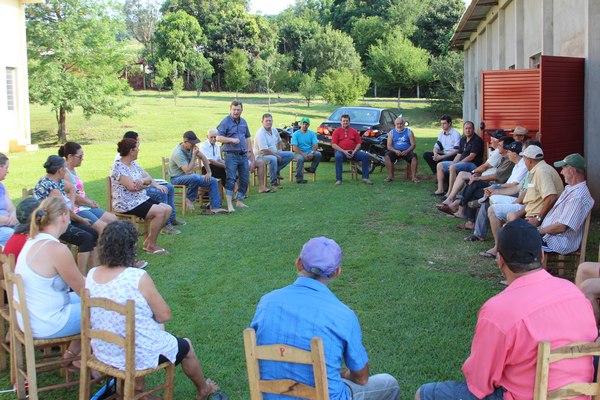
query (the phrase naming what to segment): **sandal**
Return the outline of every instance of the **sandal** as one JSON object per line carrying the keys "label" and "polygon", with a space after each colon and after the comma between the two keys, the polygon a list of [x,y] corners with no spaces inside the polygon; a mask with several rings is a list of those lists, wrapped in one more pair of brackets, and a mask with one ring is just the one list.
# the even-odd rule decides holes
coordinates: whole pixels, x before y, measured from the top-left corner
{"label": "sandal", "polygon": [[269,188],[264,191],[260,191],[257,193],[274,193],[277,191]]}
{"label": "sandal", "polygon": [[456,228],[459,229],[470,230],[474,229],[474,226],[467,226],[467,222],[463,223],[461,223],[456,225]]}
{"label": "sandal", "polygon": [[484,239],[477,236],[473,234],[469,236],[464,238],[463,240],[466,241],[470,242],[479,241],[484,241]]}
{"label": "sandal", "polygon": [[166,249],[158,247],[154,249],[148,248],[143,248],[144,251],[150,254],[161,255],[165,254],[169,254],[169,253]]}
{"label": "sandal", "polygon": [[493,253],[489,250],[485,250],[487,251],[481,252],[480,251],[479,255],[486,258],[496,258],[496,253]]}

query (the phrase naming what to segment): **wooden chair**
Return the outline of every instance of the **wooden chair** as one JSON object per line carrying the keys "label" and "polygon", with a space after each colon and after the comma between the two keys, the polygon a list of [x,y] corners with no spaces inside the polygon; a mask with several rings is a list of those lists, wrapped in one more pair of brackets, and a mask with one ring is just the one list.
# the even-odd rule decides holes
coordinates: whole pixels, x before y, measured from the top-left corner
{"label": "wooden chair", "polygon": [[590,356],[600,356],[600,344],[584,342],[574,343],[551,350],[551,346],[550,342],[540,342],[538,346],[538,351],[534,392],[534,400],[545,400],[568,399],[578,396],[594,396],[593,398],[597,400],[600,395],[600,383],[597,378],[595,383],[587,382],[581,382],[571,383],[548,392],[548,387],[549,369],[551,363],[566,359],[570,359]]}
{"label": "wooden chair", "polygon": [[[290,163],[289,166],[289,178],[290,182],[293,182],[295,178],[295,172],[296,170],[295,166],[296,162],[295,156]],[[317,181],[317,176],[316,171],[314,172],[307,172],[305,169],[304,174],[308,174],[312,175],[312,179],[313,183]]]}
{"label": "wooden chair", "polygon": [[[182,215],[185,216],[186,212],[187,205],[186,198],[187,189],[186,185],[177,184],[179,185],[173,184],[174,190],[174,203],[175,207],[180,206],[182,210]],[[162,157],[162,179],[167,182],[168,168],[169,158]]]}
{"label": "wooden chair", "polygon": [[556,253],[545,253],[545,265],[547,270],[554,275],[569,279],[573,281],[575,277],[578,266],[585,261],[587,243],[591,218],[591,210],[584,224],[584,227],[582,239],[580,247],[577,251],[563,255]]}
{"label": "wooden chair", "polygon": [[107,176],[106,181],[106,191],[107,195],[106,202],[106,211],[113,213],[119,219],[124,220],[128,220],[134,224],[134,225],[138,229],[138,235],[140,231],[139,227],[142,225],[143,229],[141,234],[145,237],[148,237],[149,231],[150,219],[139,218],[139,217],[132,215],[115,212],[112,208],[112,191],[111,178]]}
{"label": "wooden chair", "polygon": [[5,264],[10,271],[14,271],[15,263],[15,258],[14,254],[6,255],[0,253],[0,325],[0,371],[4,371],[8,368],[10,368],[10,383],[15,384],[14,369],[13,365],[14,361],[10,349],[10,342],[6,342],[5,338],[10,336],[10,315],[9,306],[7,302],[6,283],[4,279],[3,270]]}
{"label": "wooden chair", "polygon": [[[11,351],[14,362],[17,397],[23,400],[28,393],[29,399],[38,400],[38,393],[56,389],[60,389],[78,385],[79,381],[72,378],[72,374],[66,367],[62,355],[72,340],[78,340],[80,336],[76,335],[52,339],[33,339],[22,277],[12,272],[6,263],[3,268],[6,285],[9,306]],[[38,386],[37,374],[59,370],[65,378],[64,382],[43,387]],[[24,330],[20,329],[17,323],[17,313],[21,314]],[[48,350],[53,347],[60,347],[60,352]],[[14,292],[15,288],[20,300],[14,300]],[[36,357],[36,350],[45,350]],[[71,362],[79,358],[68,359]],[[27,379],[27,386],[24,385]]]}
{"label": "wooden chair", "polygon": [[32,197],[33,195],[34,190],[33,188],[29,189],[25,188],[22,188],[22,200],[28,197]]}
{"label": "wooden chair", "polygon": [[[81,364],[81,379],[79,395],[79,399],[89,399],[91,385],[89,369],[93,369],[107,375],[117,379],[117,397],[126,400],[132,400],[146,397],[156,399],[155,393],[162,390],[164,400],[172,400],[174,396],[174,375],[175,365],[169,362],[165,362],[152,369],[135,370],[135,300],[128,300],[124,306],[106,298],[91,298],[88,289],[82,289],[82,324],[81,335],[82,339]],[[112,332],[94,329],[91,325],[90,318],[91,308],[100,308],[118,313],[125,316],[126,331],[125,338]],[[102,340],[125,348],[126,370],[121,370],[99,361],[91,352],[91,339]],[[149,390],[135,394],[135,379],[161,370],[165,370],[165,382]]]}
{"label": "wooden chair", "polygon": [[[263,399],[262,393],[271,393],[300,398],[319,400],[329,399],[327,375],[322,339],[318,337],[311,338],[311,350],[307,351],[284,344],[277,344],[261,346],[256,345],[256,334],[253,328],[246,328],[244,332],[244,343],[251,400],[259,400]],[[261,380],[259,366],[259,360],[265,360],[312,365],[315,382],[314,387],[289,379],[269,380]]]}
{"label": "wooden chair", "polygon": [[348,171],[351,175],[351,178],[352,180],[356,180],[358,176],[358,171],[357,167],[358,165],[356,161],[350,160],[350,170],[343,170],[343,173],[348,173]]}

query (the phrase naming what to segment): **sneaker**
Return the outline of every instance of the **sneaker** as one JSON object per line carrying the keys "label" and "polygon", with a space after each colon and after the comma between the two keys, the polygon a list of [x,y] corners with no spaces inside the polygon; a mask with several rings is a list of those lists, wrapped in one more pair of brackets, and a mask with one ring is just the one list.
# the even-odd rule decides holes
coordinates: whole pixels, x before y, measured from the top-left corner
{"label": "sneaker", "polygon": [[172,223],[173,226],[185,226],[186,224],[186,222],[184,221],[182,221],[175,219]]}
{"label": "sneaker", "polygon": [[134,265],[135,268],[144,269],[150,264],[148,262],[143,260],[138,260]]}
{"label": "sneaker", "polygon": [[334,183],[337,185],[341,185],[342,183],[342,181],[340,180],[338,180]]}
{"label": "sneaker", "polygon": [[176,229],[170,224],[169,224],[167,225],[161,229],[161,233],[166,234],[176,235],[181,233],[182,232]]}
{"label": "sneaker", "polygon": [[369,179],[366,178],[362,180],[363,182],[364,183],[368,185],[373,185],[373,182]]}
{"label": "sneaker", "polygon": [[316,170],[311,167],[307,167],[306,166],[305,171],[309,173],[314,173],[315,171]]}
{"label": "sneaker", "polygon": [[296,182],[298,184],[306,184],[307,182],[307,180],[305,179],[297,179]]}

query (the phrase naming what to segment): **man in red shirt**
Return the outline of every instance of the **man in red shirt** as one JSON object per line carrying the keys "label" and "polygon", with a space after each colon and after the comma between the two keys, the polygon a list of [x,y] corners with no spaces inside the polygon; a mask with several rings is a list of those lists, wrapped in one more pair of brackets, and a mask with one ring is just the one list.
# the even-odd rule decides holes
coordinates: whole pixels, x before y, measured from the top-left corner
{"label": "man in red shirt", "polygon": [[343,161],[346,159],[362,162],[362,177],[364,183],[371,185],[372,181],[369,178],[369,155],[365,152],[360,150],[362,141],[359,132],[350,126],[350,116],[344,113],[341,117],[341,127],[334,130],[332,137],[332,146],[335,151],[336,171],[336,185],[342,184],[342,175]]}

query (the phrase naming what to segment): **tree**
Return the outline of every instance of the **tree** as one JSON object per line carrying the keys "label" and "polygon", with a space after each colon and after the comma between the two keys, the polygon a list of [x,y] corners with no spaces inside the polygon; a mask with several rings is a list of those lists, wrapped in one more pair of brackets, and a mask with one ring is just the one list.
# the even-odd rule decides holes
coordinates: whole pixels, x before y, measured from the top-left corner
{"label": "tree", "polygon": [[445,55],[432,59],[431,66],[434,81],[432,87],[432,97],[436,99],[432,101],[434,108],[438,111],[460,114],[462,112],[463,94],[464,94],[463,55],[457,52],[451,51]]}
{"label": "tree", "polygon": [[182,92],[184,84],[183,82],[183,78],[179,77],[174,77],[172,80],[172,91],[175,107],[177,104],[177,99],[181,92]]}
{"label": "tree", "polygon": [[280,72],[283,66],[289,64],[283,55],[277,53],[275,49],[271,49],[262,53],[259,58],[255,59],[253,67],[253,71],[257,81],[263,84],[268,95],[268,110],[270,113],[271,98],[271,94],[275,85],[275,80],[278,72]]}
{"label": "tree", "polygon": [[430,0],[429,5],[419,17],[416,22],[416,29],[411,38],[415,45],[427,50],[435,57],[448,52],[450,40],[457,24],[464,10],[465,6],[463,0]]}
{"label": "tree", "polygon": [[248,84],[250,79],[248,55],[243,49],[234,49],[229,56],[225,59],[224,63],[225,81],[228,88],[236,92],[236,99],[238,96],[239,91],[244,89]]}
{"label": "tree", "polygon": [[354,71],[347,68],[340,69],[342,70],[330,69],[321,77],[320,84],[322,97],[330,104],[343,105],[348,105],[356,103],[358,99],[366,93],[370,83],[370,79],[364,75],[359,71]]}
{"label": "tree", "polygon": [[204,80],[210,78],[214,72],[214,69],[208,60],[200,53],[196,53],[194,57],[190,57],[188,68],[188,70],[194,80],[194,86],[196,90],[198,98],[200,96],[202,87]]}
{"label": "tree", "polygon": [[67,141],[67,115],[77,107],[81,107],[86,117],[97,114],[120,118],[127,116],[128,100],[123,96],[129,89],[127,82],[119,77],[128,62],[123,44],[116,41],[115,34],[119,29],[119,23],[114,18],[116,11],[108,8],[105,2],[90,0],[48,0],[42,4],[29,5],[26,9],[27,25],[30,95],[31,101],[44,105],[50,105],[56,116],[58,127],[58,140],[62,142]]}
{"label": "tree", "polygon": [[300,94],[306,99],[307,103],[307,107],[310,107],[310,103],[316,96],[318,92],[318,86],[317,81],[315,77],[315,72],[314,70],[310,73],[304,75],[300,84],[299,89]]}
{"label": "tree", "polygon": [[303,46],[305,42],[322,30],[318,22],[312,19],[307,18],[294,12],[294,8],[288,8],[274,18],[279,29],[279,39],[278,48],[280,53],[291,56],[291,67],[295,70],[301,70],[304,63],[304,59]]}
{"label": "tree", "polygon": [[369,47],[378,40],[381,40],[386,34],[388,29],[386,21],[382,18],[378,16],[372,16],[370,17],[362,18],[357,20],[352,27],[351,34],[357,51],[362,60],[363,59],[368,56]]}
{"label": "tree", "polygon": [[367,71],[370,77],[381,86],[398,89],[398,107],[400,109],[401,87],[411,87],[426,80],[429,76],[428,61],[429,57],[426,51],[416,47],[405,37],[398,32],[388,36],[382,41],[378,41],[376,45],[371,46],[369,50],[369,55],[370,61],[368,65]]}
{"label": "tree", "polygon": [[346,68],[352,71],[360,71],[361,67],[361,63],[360,58],[356,51],[351,36],[327,26],[323,31],[318,33],[304,44],[302,52],[305,58],[305,68],[309,71],[315,68],[318,78],[326,71],[330,69],[335,69],[340,70]]}

